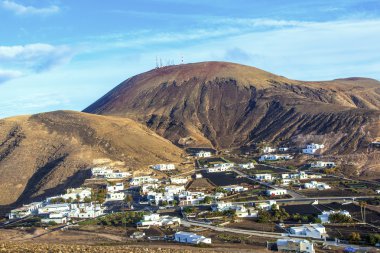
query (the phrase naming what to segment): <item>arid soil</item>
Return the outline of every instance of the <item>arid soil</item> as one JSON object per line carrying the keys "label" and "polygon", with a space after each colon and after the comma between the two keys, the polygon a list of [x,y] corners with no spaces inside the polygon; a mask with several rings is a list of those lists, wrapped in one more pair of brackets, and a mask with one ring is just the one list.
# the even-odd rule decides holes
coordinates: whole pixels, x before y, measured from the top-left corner
{"label": "arid soil", "polygon": [[97,163],[115,164],[117,169],[134,173],[147,171],[148,165],[165,162],[181,162],[182,150],[142,125],[126,118],[107,117],[68,111],[58,111],[28,116],[24,116],[0,120],[0,192],[0,205],[8,205],[29,202],[40,199],[46,196],[63,192],[67,187],[79,187],[86,178],[90,177],[90,167]]}

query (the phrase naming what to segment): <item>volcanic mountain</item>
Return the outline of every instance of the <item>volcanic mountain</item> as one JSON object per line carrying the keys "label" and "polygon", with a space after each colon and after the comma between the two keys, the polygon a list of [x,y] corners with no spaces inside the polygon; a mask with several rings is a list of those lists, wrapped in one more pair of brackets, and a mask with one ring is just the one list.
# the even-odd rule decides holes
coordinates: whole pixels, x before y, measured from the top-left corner
{"label": "volcanic mountain", "polygon": [[291,141],[304,145],[309,141],[320,141],[326,144],[330,153],[343,154],[351,154],[355,151],[366,149],[370,141],[379,136],[380,81],[364,78],[352,78],[313,82],[291,80],[253,67],[224,62],[202,62],[198,63],[163,67],[129,78],[84,110],[85,112],[104,115],[111,115],[131,118],[143,123],[156,132],[179,146],[194,145],[208,145],[220,149],[241,147],[264,141],[285,143]]}
{"label": "volcanic mountain", "polygon": [[134,172],[146,170],[150,164],[166,162],[177,162],[181,161],[182,150],[142,125],[126,118],[108,117],[69,111],[58,111],[28,116],[22,116],[0,120],[0,205],[17,205],[61,193],[68,187],[79,187],[90,174],[90,168],[96,163],[116,166],[119,170]]}

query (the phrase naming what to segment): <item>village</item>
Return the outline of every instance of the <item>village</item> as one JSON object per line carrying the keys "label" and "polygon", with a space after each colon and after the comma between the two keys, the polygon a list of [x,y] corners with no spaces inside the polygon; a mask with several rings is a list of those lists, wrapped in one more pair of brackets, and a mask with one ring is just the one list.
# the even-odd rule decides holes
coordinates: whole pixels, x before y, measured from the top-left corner
{"label": "village", "polygon": [[[9,212],[7,220],[0,224],[1,228],[10,229],[18,229],[28,227],[43,227],[47,233],[59,230],[68,232],[94,229],[98,230],[113,227],[128,240],[142,243],[151,241],[163,243],[174,243],[192,245],[204,245],[240,243],[246,247],[260,247],[269,251],[304,252],[312,253],[319,249],[325,251],[336,249],[352,250],[346,252],[366,252],[371,248],[380,246],[380,186],[374,182],[360,181],[338,176],[330,172],[338,166],[334,161],[320,159],[319,151],[324,148],[323,144],[310,143],[304,147],[298,148],[265,146],[258,148],[253,155],[249,152],[241,153],[221,152],[208,148],[193,148],[187,150],[192,170],[182,169],[184,164],[167,163],[151,165],[145,175],[134,175],[133,173],[116,170],[110,166],[98,166],[91,168],[91,176],[81,187],[68,189],[60,195],[50,196],[42,201],[26,204]],[[299,154],[311,158],[302,166],[286,165]]]}

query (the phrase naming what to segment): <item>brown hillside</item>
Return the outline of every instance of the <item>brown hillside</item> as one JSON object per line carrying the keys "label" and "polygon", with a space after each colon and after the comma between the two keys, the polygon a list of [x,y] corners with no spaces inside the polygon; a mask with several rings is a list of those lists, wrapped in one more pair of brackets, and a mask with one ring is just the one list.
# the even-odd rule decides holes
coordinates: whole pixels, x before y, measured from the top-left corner
{"label": "brown hillside", "polygon": [[203,62],[199,63],[164,67],[152,70],[130,78],[116,87],[104,96],[84,110],[86,112],[105,115],[125,116],[138,120],[179,146],[194,145],[209,145],[220,149],[241,147],[263,141],[272,142],[297,142],[297,145],[304,145],[309,141],[318,141],[327,144],[326,153],[339,155],[366,152],[370,141],[379,136],[380,82],[372,79],[358,78],[337,79],[332,81],[310,82],[292,80],[251,67],[237,64],[222,62]]}
{"label": "brown hillside", "polygon": [[0,181],[0,204],[6,205],[39,199],[44,196],[60,193],[67,187],[79,186],[90,174],[89,167],[93,165],[94,159],[108,159],[120,165],[121,170],[135,172],[144,169],[150,164],[167,161],[180,162],[181,150],[168,141],[157,135],[147,128],[127,118],[107,117],[68,111],[58,111],[48,113],[4,119],[0,121],[0,170],[1,174]]}

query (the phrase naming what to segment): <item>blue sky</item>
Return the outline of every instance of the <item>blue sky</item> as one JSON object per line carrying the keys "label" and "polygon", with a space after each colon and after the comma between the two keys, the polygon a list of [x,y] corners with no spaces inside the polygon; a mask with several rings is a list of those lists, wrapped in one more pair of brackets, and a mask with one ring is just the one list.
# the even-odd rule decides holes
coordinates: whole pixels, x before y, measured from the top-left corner
{"label": "blue sky", "polygon": [[81,110],[122,81],[131,76],[154,68],[156,56],[162,58],[163,62],[172,61],[179,63],[182,56],[185,63],[211,60],[230,61],[254,66],[290,78],[304,80],[326,80],[345,77],[358,76],[380,79],[380,1],[332,0],[270,0],[217,0],[213,1],[201,0],[111,0],[107,1],[83,0],[0,0],[0,118],[16,115],[63,109]]}

